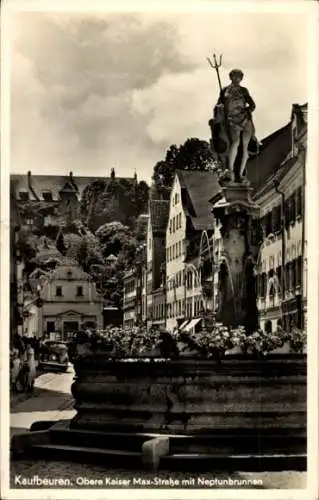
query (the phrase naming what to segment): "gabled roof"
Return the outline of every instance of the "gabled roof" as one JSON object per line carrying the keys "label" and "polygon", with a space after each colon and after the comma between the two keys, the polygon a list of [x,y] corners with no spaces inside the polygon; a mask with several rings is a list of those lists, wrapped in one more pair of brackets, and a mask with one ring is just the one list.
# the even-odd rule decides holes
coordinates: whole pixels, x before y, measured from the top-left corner
{"label": "gabled roof", "polygon": [[152,233],[163,233],[164,237],[166,233],[166,228],[168,220],[169,214],[169,201],[165,200],[150,200],[149,204],[150,214],[150,221],[151,225]]}
{"label": "gabled roof", "polygon": [[178,170],[176,171],[182,190],[182,201],[185,212],[190,218],[193,228],[193,229],[201,231],[213,228],[213,217],[209,200],[221,191],[217,176],[214,172],[208,171],[186,171]]}
{"label": "gabled roof", "polygon": [[274,174],[291,150],[292,144],[291,125],[290,121],[288,124],[273,133],[262,140],[262,144],[258,155],[249,159],[247,163],[247,176],[253,188],[257,189],[262,186],[265,181],[272,175]]}
{"label": "gabled roof", "polygon": [[[110,177],[86,176],[60,175],[44,175],[12,174],[10,177],[15,184],[15,192],[17,197],[19,197],[19,191],[30,192],[30,183],[33,190],[40,200],[43,200],[43,193],[49,191],[52,195],[52,199],[55,201],[60,200],[60,192],[64,187],[73,192],[76,192],[79,198],[81,197],[86,186],[96,180],[102,180],[109,184],[110,180]],[[128,181],[133,183],[134,179],[132,178],[124,178]]]}
{"label": "gabled roof", "polygon": [[74,259],[68,257],[64,257],[61,263],[55,270],[50,273],[50,281],[60,280],[64,280],[69,281],[70,277],[74,280],[85,281],[91,281],[92,277],[87,273],[84,272],[79,265]]}
{"label": "gabled roof", "polygon": [[69,192],[76,193],[77,191],[77,190],[73,182],[67,181],[64,185],[60,190],[60,192]]}

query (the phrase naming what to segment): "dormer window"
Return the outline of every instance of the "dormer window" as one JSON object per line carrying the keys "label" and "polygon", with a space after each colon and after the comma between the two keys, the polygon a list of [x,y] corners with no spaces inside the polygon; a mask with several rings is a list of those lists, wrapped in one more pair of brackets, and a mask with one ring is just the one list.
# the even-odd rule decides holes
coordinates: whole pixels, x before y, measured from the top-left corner
{"label": "dormer window", "polygon": [[29,199],[29,192],[27,191],[19,191],[19,197],[21,201],[28,201]]}
{"label": "dormer window", "polygon": [[52,193],[51,191],[47,190],[43,191],[42,194],[43,200],[47,201],[51,201],[53,200]]}

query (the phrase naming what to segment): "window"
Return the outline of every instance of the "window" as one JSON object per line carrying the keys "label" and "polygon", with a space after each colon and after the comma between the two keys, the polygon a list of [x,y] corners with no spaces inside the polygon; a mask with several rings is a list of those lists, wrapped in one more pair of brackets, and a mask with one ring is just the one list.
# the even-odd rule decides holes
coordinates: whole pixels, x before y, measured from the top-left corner
{"label": "window", "polygon": [[300,187],[297,189],[296,196],[296,215],[297,217],[302,215],[302,187]]}
{"label": "window", "polygon": [[297,196],[296,190],[291,196],[291,214],[292,222],[295,222],[296,218],[296,206]]}
{"label": "window", "polygon": [[83,286],[77,286],[77,297],[83,297]]}
{"label": "window", "polygon": [[272,233],[272,212],[268,212],[266,216],[266,235],[268,235]]}
{"label": "window", "polygon": [[178,202],[178,193],[176,193],[174,199],[174,204],[176,205]]}
{"label": "window", "polygon": [[51,332],[55,332],[55,322],[53,321],[47,321],[47,333],[49,334]]}
{"label": "window", "polygon": [[300,257],[299,256],[296,262],[296,286],[300,286],[301,285],[302,277],[302,258]]}
{"label": "window", "polygon": [[56,296],[58,297],[62,297],[62,288],[61,286],[57,286],[56,289]]}
{"label": "window", "polygon": [[278,266],[276,270],[277,277],[279,282],[280,289],[281,291],[281,284],[282,274],[282,270],[281,266]]}
{"label": "window", "polygon": [[267,286],[267,275],[264,271],[264,273],[262,273],[262,297],[266,298]]}
{"label": "window", "polygon": [[169,223],[169,232],[172,233],[172,218]]}
{"label": "window", "polygon": [[269,320],[265,322],[265,332],[268,333],[272,333],[272,324],[271,320]]}
{"label": "window", "polygon": [[291,273],[290,268],[291,270],[291,264],[289,263],[287,263],[285,267],[285,271],[286,285],[286,290],[290,290],[291,286]]}
{"label": "window", "polygon": [[51,201],[53,200],[51,191],[47,190],[45,191],[43,191],[42,194],[43,200],[47,201]]}
{"label": "window", "polygon": [[274,233],[280,231],[281,227],[281,205],[279,205],[273,209],[272,214],[272,228]]}
{"label": "window", "polygon": [[297,272],[296,265],[296,260],[293,260],[291,264],[291,288],[294,290],[296,286],[296,270]]}
{"label": "window", "polygon": [[20,200],[24,201],[28,201],[29,199],[29,192],[25,191],[21,191],[20,190],[19,195]]}
{"label": "window", "polygon": [[173,221],[173,234],[175,231],[175,225],[176,221],[174,216]]}

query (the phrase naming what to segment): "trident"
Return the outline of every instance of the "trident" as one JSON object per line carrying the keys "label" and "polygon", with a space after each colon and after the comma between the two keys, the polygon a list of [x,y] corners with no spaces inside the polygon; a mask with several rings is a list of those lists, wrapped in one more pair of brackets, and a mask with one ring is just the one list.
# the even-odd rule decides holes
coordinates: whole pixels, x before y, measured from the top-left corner
{"label": "trident", "polygon": [[219,62],[217,62],[217,59],[215,54],[213,54],[214,64],[212,63],[211,59],[207,57],[207,59],[211,67],[216,70],[218,80],[220,91],[222,90],[221,82],[220,78],[219,69],[222,65],[222,53],[219,57]]}

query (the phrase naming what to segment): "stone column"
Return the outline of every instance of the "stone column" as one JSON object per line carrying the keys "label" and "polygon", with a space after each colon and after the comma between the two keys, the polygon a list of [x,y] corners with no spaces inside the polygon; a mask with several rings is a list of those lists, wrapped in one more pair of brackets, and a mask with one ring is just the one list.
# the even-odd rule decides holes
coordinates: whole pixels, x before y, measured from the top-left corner
{"label": "stone column", "polygon": [[251,199],[251,190],[248,180],[244,183],[227,183],[222,186],[223,198],[213,205],[213,214],[221,225],[221,233],[223,244],[222,262],[219,274],[219,287],[220,295],[219,308],[216,320],[230,327],[245,326],[248,333],[258,329],[257,290],[255,272],[255,262],[258,251],[253,233],[258,224],[259,207]]}

